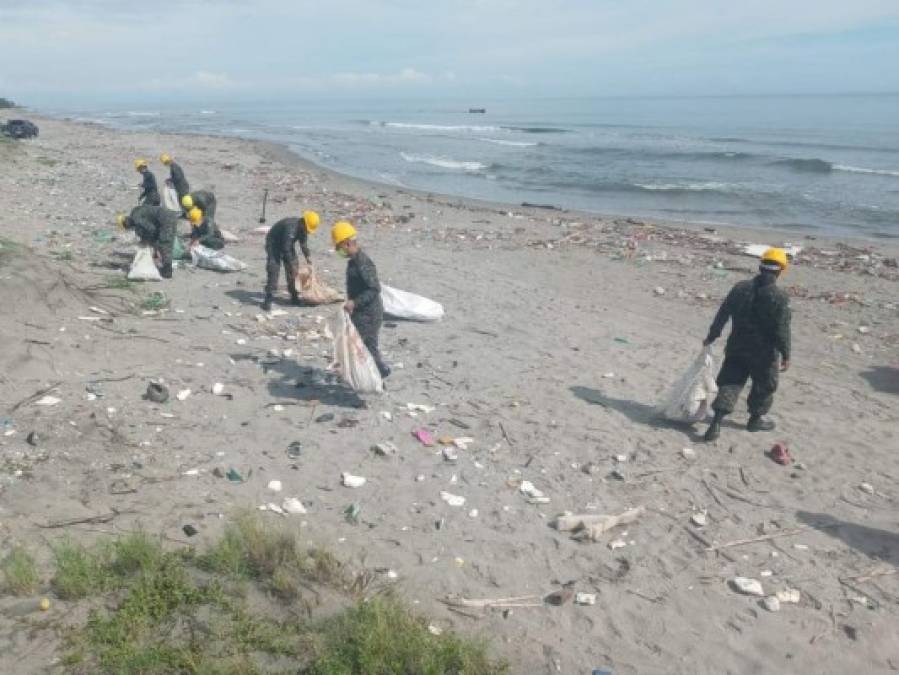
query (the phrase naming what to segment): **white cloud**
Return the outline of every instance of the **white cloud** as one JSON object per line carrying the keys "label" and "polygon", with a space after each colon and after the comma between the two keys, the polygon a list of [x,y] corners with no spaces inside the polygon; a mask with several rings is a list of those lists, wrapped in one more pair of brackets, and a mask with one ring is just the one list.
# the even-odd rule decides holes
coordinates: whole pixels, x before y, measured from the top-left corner
{"label": "white cloud", "polygon": [[236,83],[226,74],[222,73],[215,73],[204,71],[199,71],[194,74],[191,82],[195,87],[206,89],[225,89],[234,87]]}
{"label": "white cloud", "polygon": [[411,67],[407,67],[395,73],[380,73],[352,72],[338,73],[324,79],[338,85],[353,87],[360,86],[370,87],[375,86],[389,86],[393,87],[408,84],[430,84],[434,78]]}

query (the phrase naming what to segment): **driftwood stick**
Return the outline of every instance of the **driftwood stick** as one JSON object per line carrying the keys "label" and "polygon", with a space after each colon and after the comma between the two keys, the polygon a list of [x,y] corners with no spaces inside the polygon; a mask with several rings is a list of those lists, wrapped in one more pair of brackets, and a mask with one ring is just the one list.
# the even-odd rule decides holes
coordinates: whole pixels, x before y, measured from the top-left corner
{"label": "driftwood stick", "polygon": [[114,510],[107,513],[91,516],[51,522],[45,525],[39,525],[37,526],[46,529],[55,529],[80,524],[96,524],[107,523],[113,520],[121,512]]}
{"label": "driftwood stick", "polygon": [[893,567],[880,567],[872,570],[867,573],[859,575],[844,577],[840,578],[841,583],[850,582],[856,582],[863,583],[878,577],[891,575],[899,573],[899,568]]}
{"label": "driftwood stick", "polygon": [[40,390],[21,400],[9,409],[12,413],[22,406],[38,399],[42,396],[62,385],[62,381],[60,381]]}
{"label": "driftwood stick", "polygon": [[715,546],[708,547],[707,550],[712,551],[717,551],[722,549],[754,543],[762,542],[783,537],[794,536],[813,528],[808,527],[804,527],[770,534],[752,538],[736,540]]}

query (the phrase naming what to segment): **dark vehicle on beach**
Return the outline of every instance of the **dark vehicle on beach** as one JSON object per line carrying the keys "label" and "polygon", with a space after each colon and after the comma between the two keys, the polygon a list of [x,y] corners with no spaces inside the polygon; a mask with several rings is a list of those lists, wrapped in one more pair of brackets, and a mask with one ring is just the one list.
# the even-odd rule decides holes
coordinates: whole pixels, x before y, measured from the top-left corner
{"label": "dark vehicle on beach", "polygon": [[33,138],[39,136],[39,130],[37,126],[30,121],[17,119],[12,119],[5,124],[0,124],[0,134],[16,139],[20,139]]}

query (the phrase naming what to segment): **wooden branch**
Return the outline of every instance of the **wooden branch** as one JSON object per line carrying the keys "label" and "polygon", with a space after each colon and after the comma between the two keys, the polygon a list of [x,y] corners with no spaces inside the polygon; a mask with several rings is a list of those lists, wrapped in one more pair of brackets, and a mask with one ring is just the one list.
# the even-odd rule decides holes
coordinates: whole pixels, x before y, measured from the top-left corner
{"label": "wooden branch", "polygon": [[708,551],[718,551],[722,549],[754,543],[762,542],[778,538],[796,535],[814,528],[808,527],[804,527],[770,534],[752,538],[736,540],[716,546],[707,547]]}

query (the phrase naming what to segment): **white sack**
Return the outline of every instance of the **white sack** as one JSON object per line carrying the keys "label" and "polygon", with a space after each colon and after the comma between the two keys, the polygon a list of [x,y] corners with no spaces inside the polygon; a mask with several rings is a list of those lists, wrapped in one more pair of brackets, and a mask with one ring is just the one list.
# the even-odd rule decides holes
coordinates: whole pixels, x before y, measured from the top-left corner
{"label": "white sack", "polygon": [[687,370],[669,391],[667,399],[659,409],[660,414],[669,420],[688,423],[695,423],[705,419],[718,390],[715,380],[714,363],[711,346],[704,348]]}
{"label": "white sack", "polygon": [[177,193],[174,187],[167,183],[163,189],[163,201],[165,208],[172,211],[181,212],[182,208],[179,201]]}
{"label": "white sack", "polygon": [[432,322],[441,320],[444,315],[444,309],[441,304],[427,298],[382,284],[381,289],[381,296],[385,313],[396,318],[424,322]]}
{"label": "white sack", "polygon": [[383,382],[376,364],[374,360],[345,310],[341,309],[338,314],[337,324],[334,333],[334,366],[342,377],[353,390],[362,393],[383,393]]}
{"label": "white sack", "polygon": [[296,280],[299,285],[300,295],[305,303],[315,305],[332,303],[341,301],[343,298],[342,294],[319,279],[313,266],[309,265],[303,265],[297,270]]}
{"label": "white sack", "polygon": [[240,237],[233,233],[224,229],[220,229],[220,232],[224,241],[228,243],[237,243],[241,241]]}
{"label": "white sack", "polygon": [[197,244],[190,249],[191,258],[195,266],[216,271],[225,272],[233,272],[245,270],[248,265],[226,254],[221,250],[216,250]]}
{"label": "white sack", "polygon": [[134,281],[162,281],[162,278],[156,266],[154,259],[154,248],[151,246],[140,246],[137,250],[132,262],[127,278]]}

